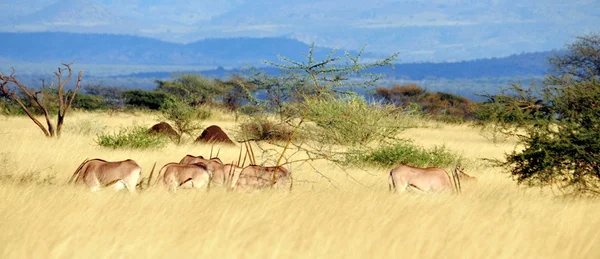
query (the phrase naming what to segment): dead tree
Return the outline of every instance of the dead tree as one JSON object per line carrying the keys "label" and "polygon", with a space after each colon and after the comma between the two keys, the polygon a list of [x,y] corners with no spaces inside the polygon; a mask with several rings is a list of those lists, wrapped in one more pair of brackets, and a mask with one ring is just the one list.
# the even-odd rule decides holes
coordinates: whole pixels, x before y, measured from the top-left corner
{"label": "dead tree", "polygon": [[[81,82],[84,71],[79,72],[75,88],[64,93],[64,87],[72,78],[72,71],[71,66],[73,63],[66,64],[62,63],[65,68],[58,68],[58,72],[53,72],[58,79],[57,87],[58,91],[57,94],[59,105],[56,131],[50,119],[48,109],[45,103],[43,89],[43,85],[41,90],[31,89],[19,82],[15,77],[15,69],[12,67],[12,72],[8,77],[0,72],[0,89],[4,95],[17,102],[28,116],[42,131],[48,137],[60,136],[61,129],[67,112],[70,108],[77,93],[81,87]],[[46,121],[46,127],[36,118],[30,109],[36,106],[40,108]],[[9,82],[15,85],[21,90],[25,97],[29,99],[30,106],[23,102],[20,96],[16,94],[16,89],[8,89]],[[68,76],[63,80],[62,76],[65,69],[68,71]]]}

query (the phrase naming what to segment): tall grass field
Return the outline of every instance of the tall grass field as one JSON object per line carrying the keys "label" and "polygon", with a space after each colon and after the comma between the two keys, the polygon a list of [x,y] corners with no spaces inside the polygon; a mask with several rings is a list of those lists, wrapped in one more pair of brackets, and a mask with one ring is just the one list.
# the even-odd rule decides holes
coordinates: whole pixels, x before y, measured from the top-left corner
{"label": "tall grass field", "polygon": [[[600,203],[594,199],[563,198],[554,194],[552,190],[517,186],[506,173],[487,164],[484,158],[499,158],[515,148],[515,142],[510,140],[494,143],[484,138],[481,130],[470,126],[424,121],[421,127],[405,130],[399,137],[406,138],[423,147],[443,146],[464,159],[465,172],[478,178],[477,182],[464,185],[461,194],[423,194],[412,192],[391,194],[388,190],[388,175],[391,167],[361,166],[346,169],[325,160],[290,165],[295,184],[292,191],[270,190],[255,192],[230,192],[223,189],[167,191],[157,187],[151,187],[133,194],[106,189],[96,192],[65,183],[85,158],[115,160],[134,159],[142,168],[142,176],[147,177],[155,162],[158,168],[169,162],[177,162],[187,154],[209,156],[211,145],[167,143],[163,148],[147,149],[115,149],[98,146],[97,134],[116,132],[125,127],[140,126],[148,127],[159,122],[158,115],[150,113],[96,113],[74,112],[67,116],[61,139],[47,139],[27,117],[0,117],[0,258],[600,258]],[[219,125],[231,136],[239,128],[232,116],[224,113],[203,122],[204,126]],[[237,161],[240,148],[240,144],[234,147],[215,146],[213,151],[226,163]],[[277,146],[262,143],[254,147],[257,161],[271,161]]]}

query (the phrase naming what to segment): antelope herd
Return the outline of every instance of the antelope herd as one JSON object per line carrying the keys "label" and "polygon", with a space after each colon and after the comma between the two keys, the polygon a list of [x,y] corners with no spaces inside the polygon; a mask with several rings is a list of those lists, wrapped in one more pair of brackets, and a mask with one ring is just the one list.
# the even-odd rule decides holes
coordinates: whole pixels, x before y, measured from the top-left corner
{"label": "antelope herd", "polygon": [[[159,171],[154,185],[159,185],[172,191],[179,189],[196,188],[207,188],[211,185],[227,187],[231,190],[240,189],[250,190],[271,187],[282,188],[288,186],[291,182],[289,171],[282,166],[270,166],[250,165],[243,167],[233,164],[225,164],[217,157],[206,159],[201,156],[186,155],[179,163],[172,162],[164,165]],[[126,189],[131,192],[135,192],[137,187],[143,186],[144,182],[141,178],[141,169],[136,162],[130,159],[111,162],[100,159],[86,160],[76,169],[68,183],[82,184],[95,191],[108,187],[113,187],[117,189]],[[148,179],[146,187],[152,186],[153,168]]]}
{"label": "antelope herd", "polygon": [[[185,155],[179,162],[171,162],[164,165],[158,172],[156,179],[152,185],[152,179],[156,163],[153,167],[146,182],[145,188],[158,185],[174,192],[178,189],[208,189],[212,186],[224,187],[230,190],[257,190],[269,188],[291,188],[292,180],[290,171],[282,166],[267,166],[257,165],[250,145],[246,143],[246,153],[243,163],[239,165],[242,153],[241,149],[237,164],[232,163],[226,164],[217,156],[212,158],[212,148],[209,159],[202,156]],[[112,187],[117,190],[126,189],[130,192],[135,192],[137,188],[144,188],[144,180],[141,176],[141,168],[136,162],[130,159],[111,162],[100,159],[86,159],[75,171],[68,182],[87,186],[90,190],[95,191],[108,187]],[[475,177],[467,175],[459,165],[449,175],[445,170],[435,167],[421,168],[403,164],[401,164],[391,170],[388,177],[389,191],[400,191],[413,190],[421,192],[461,192],[461,181],[476,181]],[[250,157],[250,165],[244,166],[246,157]]]}

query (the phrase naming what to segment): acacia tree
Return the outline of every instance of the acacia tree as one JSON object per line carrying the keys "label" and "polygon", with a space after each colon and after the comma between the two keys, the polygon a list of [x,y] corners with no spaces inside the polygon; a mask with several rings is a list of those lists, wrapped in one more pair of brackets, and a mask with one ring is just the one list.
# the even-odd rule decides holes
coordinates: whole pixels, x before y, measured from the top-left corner
{"label": "acacia tree", "polygon": [[205,78],[198,74],[182,74],[180,75],[174,75],[174,79],[171,81],[155,80],[158,86],[156,91],[167,93],[173,95],[180,101],[187,103],[191,106],[196,106],[211,102],[215,99],[223,94],[224,90],[221,88],[212,80]]}
{"label": "acacia tree", "polygon": [[[65,117],[73,102],[77,93],[81,87],[81,82],[84,71],[80,71],[78,75],[76,84],[73,90],[69,89],[65,94],[64,88],[67,83],[71,80],[73,72],[71,67],[72,63],[67,64],[63,63],[64,68],[59,67],[57,72],[53,72],[57,78],[57,85],[56,98],[58,101],[58,112],[56,126],[56,130],[50,118],[47,100],[51,99],[48,92],[44,90],[45,86],[42,82],[42,89],[32,89],[19,82],[15,76],[15,69],[12,67],[12,73],[7,76],[0,72],[0,89],[3,95],[7,96],[18,104],[28,116],[40,129],[47,137],[60,136]],[[46,127],[36,118],[32,111],[35,107],[40,108],[46,122]],[[16,93],[16,89],[9,88],[9,83],[14,85],[20,90],[20,94]],[[63,81],[63,73],[65,69],[69,72],[67,76]],[[21,98],[27,98],[26,101]]]}
{"label": "acacia tree", "polygon": [[252,92],[257,90],[255,85],[248,81],[244,78],[238,75],[232,75],[228,80],[224,81],[219,79],[215,79],[216,84],[222,89],[223,93],[223,103],[226,107],[232,111],[236,111],[244,102],[256,102],[252,94]]}
{"label": "acacia tree", "polygon": [[600,76],[600,33],[592,33],[584,36],[577,37],[575,42],[567,45],[567,50],[563,53],[558,54],[550,58],[550,62],[552,66],[553,77],[552,80],[563,78],[569,78],[568,80],[584,81]]}
{"label": "acacia tree", "polygon": [[583,60],[595,60],[600,49],[600,45],[591,48],[580,48],[590,42],[600,42],[600,35],[581,36],[574,44],[569,45],[565,55],[555,57],[550,61],[556,66],[556,60],[561,60],[560,64],[571,64],[568,70],[560,70],[565,67],[554,67],[555,71],[563,71],[562,73],[548,75],[542,85],[533,85],[528,88],[515,84],[498,95],[486,95],[488,101],[483,105],[488,119],[492,120],[497,132],[517,138],[522,149],[513,151],[505,155],[505,161],[494,161],[499,165],[504,166],[518,183],[533,186],[554,186],[566,194],[600,194],[600,88],[599,71],[589,73],[598,67],[594,62],[579,62]]}
{"label": "acacia tree", "polygon": [[[297,107],[290,112],[288,121],[293,129],[277,158],[275,166],[292,163],[300,161],[292,161],[282,162],[287,152],[297,153],[302,152],[309,157],[301,161],[323,159],[338,162],[334,156],[339,154],[335,149],[336,142],[321,142],[317,143],[301,142],[294,142],[297,133],[304,130],[313,135],[329,132],[338,129],[344,130],[357,129],[361,131],[370,130],[370,134],[366,134],[357,141],[355,147],[366,147],[365,143],[394,135],[403,127],[397,126],[401,121],[394,117],[396,113],[392,113],[384,109],[372,109],[366,104],[355,100],[356,95],[346,89],[361,87],[366,88],[375,86],[375,82],[380,79],[381,75],[365,73],[363,71],[370,68],[389,65],[397,57],[396,53],[385,59],[369,63],[360,61],[364,48],[354,56],[348,53],[344,55],[336,55],[336,51],[332,51],[329,55],[322,60],[316,60],[314,53],[314,45],[312,45],[304,62],[291,60],[280,56],[282,63],[264,62],[280,69],[285,80],[276,80],[271,77],[264,76],[253,81],[260,87],[278,82],[277,88],[289,90],[290,98],[298,100]],[[320,127],[320,132],[309,126],[304,127],[309,121],[326,127]],[[353,112],[347,113],[347,107],[354,107]],[[272,185],[276,182],[276,174],[273,174]],[[330,112],[324,113],[322,108],[327,108]],[[398,123],[390,126],[387,122]],[[365,118],[373,119],[366,123]],[[381,111],[377,115],[375,111]],[[356,135],[352,133],[347,135]]]}
{"label": "acacia tree", "polygon": [[166,108],[161,109],[162,114],[160,119],[164,120],[169,121],[176,131],[178,136],[177,140],[177,144],[181,144],[182,142],[183,135],[186,134],[191,137],[195,135],[196,131],[200,130],[202,126],[199,121],[206,119],[207,118],[202,116],[205,115],[200,113],[194,108],[184,103],[179,102],[175,102]]}
{"label": "acacia tree", "polygon": [[286,104],[302,100],[302,93],[305,85],[303,80],[293,71],[281,71],[280,76],[271,76],[261,72],[257,73],[251,80],[252,83],[256,85],[261,90],[265,91],[267,101],[261,103],[267,110],[272,111],[279,115],[280,122],[286,121],[285,112],[286,114]]}

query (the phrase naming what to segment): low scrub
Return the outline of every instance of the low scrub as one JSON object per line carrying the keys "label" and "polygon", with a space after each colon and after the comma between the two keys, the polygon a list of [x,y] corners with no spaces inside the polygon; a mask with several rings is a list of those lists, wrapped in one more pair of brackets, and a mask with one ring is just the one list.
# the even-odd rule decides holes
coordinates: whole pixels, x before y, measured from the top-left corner
{"label": "low scrub", "polygon": [[465,159],[451,152],[443,146],[436,146],[432,148],[425,148],[417,146],[410,142],[401,142],[392,145],[382,146],[373,149],[363,153],[357,153],[348,155],[347,159],[349,163],[362,165],[366,164],[374,166],[387,167],[392,167],[401,163],[413,166],[424,167],[436,166],[437,167],[446,167],[460,163]]}
{"label": "low scrub", "polygon": [[293,128],[288,125],[284,123],[277,123],[265,118],[258,119],[254,119],[240,124],[241,139],[264,140],[275,141],[286,141],[290,138],[292,134]]}
{"label": "low scrub", "polygon": [[306,131],[316,142],[348,146],[363,146],[369,143],[378,143],[393,138],[403,130],[415,126],[407,123],[399,113],[395,111],[394,105],[385,105],[377,103],[370,104],[361,98],[356,97],[345,100],[343,99],[333,100],[321,100],[313,103],[308,106],[307,120],[315,124],[306,124]]}
{"label": "low scrub", "polygon": [[162,110],[162,114],[161,119],[164,120],[169,121],[173,128],[176,132],[177,138],[177,143],[180,144],[182,143],[182,138],[184,134],[191,136],[195,135],[197,131],[201,129],[201,125],[198,118],[204,119],[210,116],[206,109],[198,110],[186,104],[181,103],[177,102],[179,103],[175,103],[168,108]]}
{"label": "low scrub", "polygon": [[129,127],[120,129],[119,132],[113,133],[102,133],[97,135],[96,143],[101,146],[115,149],[120,148],[147,149],[152,148],[161,148],[165,146],[168,141],[168,137],[161,134],[154,135],[148,134],[146,127],[138,126]]}

